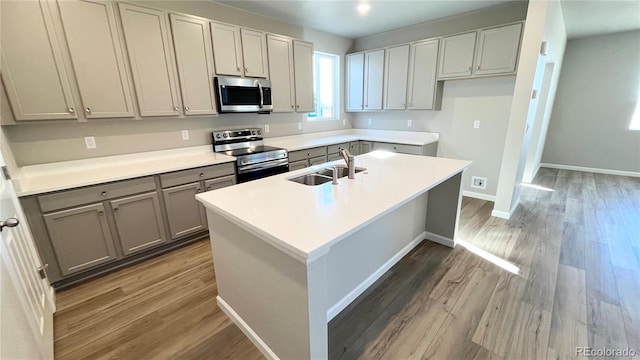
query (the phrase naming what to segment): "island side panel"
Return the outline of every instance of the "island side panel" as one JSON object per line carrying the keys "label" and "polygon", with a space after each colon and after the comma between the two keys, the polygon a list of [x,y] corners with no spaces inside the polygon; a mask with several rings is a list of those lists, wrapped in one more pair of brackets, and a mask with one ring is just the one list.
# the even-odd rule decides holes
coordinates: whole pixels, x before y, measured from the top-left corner
{"label": "island side panel", "polygon": [[[273,354],[280,359],[295,359],[326,358],[328,353],[325,285],[325,262],[322,258],[308,266],[275,248],[253,234],[208,209],[207,212],[218,293],[219,298],[223,300],[248,328],[242,330],[248,335],[253,332],[258,337],[258,341],[249,337],[268,358]],[[268,347],[267,351],[261,347],[260,341]]]}
{"label": "island side panel", "polygon": [[372,223],[334,244],[327,255],[327,303],[329,307],[327,313],[327,322],[334,317],[362,293],[381,276],[425,238],[428,193],[424,193],[401,207],[383,216]]}
{"label": "island side panel", "polygon": [[426,238],[432,241],[452,247],[456,246],[456,235],[458,227],[462,196],[461,179],[462,181],[462,172],[460,172],[430,190],[427,213],[426,230],[427,231]]}

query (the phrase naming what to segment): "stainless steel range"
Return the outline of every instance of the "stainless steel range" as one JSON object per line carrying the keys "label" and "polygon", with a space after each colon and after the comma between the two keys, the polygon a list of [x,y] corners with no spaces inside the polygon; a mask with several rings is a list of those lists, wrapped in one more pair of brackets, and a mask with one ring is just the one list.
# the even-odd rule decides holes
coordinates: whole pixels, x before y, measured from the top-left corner
{"label": "stainless steel range", "polygon": [[236,157],[237,179],[238,182],[244,182],[286,172],[289,170],[288,154],[286,149],[277,148],[264,145],[261,128],[250,128],[248,129],[237,130],[217,131],[212,133],[214,151],[220,153]]}

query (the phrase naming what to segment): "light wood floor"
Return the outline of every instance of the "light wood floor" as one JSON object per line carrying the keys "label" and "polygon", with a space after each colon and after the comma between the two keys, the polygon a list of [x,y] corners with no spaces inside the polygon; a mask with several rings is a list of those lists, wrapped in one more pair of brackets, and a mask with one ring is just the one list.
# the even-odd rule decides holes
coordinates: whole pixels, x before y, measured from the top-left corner
{"label": "light wood floor", "polygon": [[[330,359],[463,359],[480,358],[515,359],[574,358],[578,347],[620,349],[631,348],[640,353],[640,179],[542,168],[534,182],[537,188],[523,188],[520,207],[509,221],[491,217],[492,202],[464,198],[459,237],[468,244],[451,249],[425,241],[402,260],[329,324]],[[58,312],[55,316],[55,353],[57,359],[97,359],[106,358],[139,359],[175,358],[188,359],[259,359],[264,358],[215,304],[216,286],[208,241],[203,241],[60,293],[57,297]]]}

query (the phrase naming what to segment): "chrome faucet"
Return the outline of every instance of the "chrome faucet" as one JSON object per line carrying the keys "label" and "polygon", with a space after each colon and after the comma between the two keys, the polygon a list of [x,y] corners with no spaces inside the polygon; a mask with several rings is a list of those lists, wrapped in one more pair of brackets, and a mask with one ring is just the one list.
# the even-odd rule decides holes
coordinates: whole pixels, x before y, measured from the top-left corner
{"label": "chrome faucet", "polygon": [[340,149],[340,153],[341,155],[344,159],[347,165],[348,169],[348,178],[350,179],[354,179],[355,175],[355,169],[354,156],[346,149]]}

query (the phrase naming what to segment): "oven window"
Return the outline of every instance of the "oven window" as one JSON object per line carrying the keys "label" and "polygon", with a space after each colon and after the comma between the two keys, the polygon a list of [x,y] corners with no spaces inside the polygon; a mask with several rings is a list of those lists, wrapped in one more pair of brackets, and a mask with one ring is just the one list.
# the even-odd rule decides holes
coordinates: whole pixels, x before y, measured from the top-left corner
{"label": "oven window", "polygon": [[254,105],[259,104],[260,100],[260,95],[258,87],[244,87],[230,86],[226,86],[221,89],[222,93],[222,103],[225,105]]}

